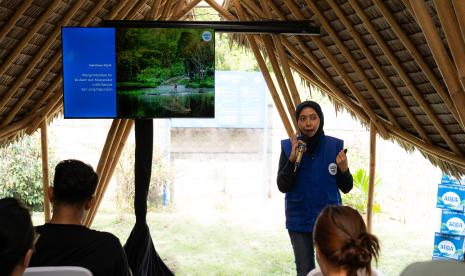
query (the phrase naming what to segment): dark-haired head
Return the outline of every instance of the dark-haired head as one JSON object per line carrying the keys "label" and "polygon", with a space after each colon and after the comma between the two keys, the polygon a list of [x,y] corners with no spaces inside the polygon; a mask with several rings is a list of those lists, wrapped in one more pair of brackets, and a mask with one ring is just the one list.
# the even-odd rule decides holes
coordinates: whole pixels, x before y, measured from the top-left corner
{"label": "dark-haired head", "polygon": [[98,176],[91,166],[82,162],[82,161],[70,159],[71,160],[64,160],[57,164],[55,171],[53,187],[53,204],[82,205],[92,198],[97,186],[98,180]]}
{"label": "dark-haired head", "polygon": [[378,258],[380,248],[378,239],[367,231],[366,226],[360,214],[353,208],[346,206],[329,206],[324,209],[318,217],[314,227],[313,236],[317,251],[317,259],[323,272],[330,269],[337,270],[346,270],[348,276],[357,275],[357,270],[362,269],[366,269],[367,275],[371,275],[371,261]]}
{"label": "dark-haired head", "polygon": [[[13,198],[4,198],[0,200],[0,275],[12,275],[13,271],[20,269],[23,271],[27,267],[32,251],[34,236],[34,229],[31,220],[29,210],[24,207],[19,201]],[[17,274],[22,274],[21,272],[16,271]]]}

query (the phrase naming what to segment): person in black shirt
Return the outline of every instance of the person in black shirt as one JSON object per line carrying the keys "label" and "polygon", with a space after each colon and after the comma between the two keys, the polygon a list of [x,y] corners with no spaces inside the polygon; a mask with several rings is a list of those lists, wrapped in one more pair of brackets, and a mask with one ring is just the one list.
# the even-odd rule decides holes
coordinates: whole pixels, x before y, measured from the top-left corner
{"label": "person in black shirt", "polygon": [[32,252],[34,236],[34,230],[29,212],[16,198],[4,198],[0,200],[0,275],[18,276],[22,275],[28,265]]}
{"label": "person in black shirt", "polygon": [[30,266],[79,266],[89,269],[96,276],[111,275],[126,276],[131,274],[125,253],[118,238],[110,233],[91,230],[82,224],[85,213],[91,206],[94,200],[94,194],[99,178],[91,166],[77,160],[63,160],[55,167],[54,186],[49,189],[49,194],[53,207],[53,214],[50,222],[35,228],[39,236],[36,246],[36,250],[31,259]]}
{"label": "person in black shirt", "polygon": [[[339,191],[346,193],[353,188],[353,178],[350,172],[347,157],[345,153],[343,140],[324,134],[324,117],[320,105],[313,101],[305,101],[296,106],[295,117],[298,123],[298,132],[289,139],[281,140],[281,153],[277,178],[277,185],[280,191],[285,193],[285,207],[286,223],[294,253],[297,275],[305,275],[315,267],[312,234],[315,221],[321,210],[328,205],[341,205],[342,201]],[[296,159],[300,150],[301,160]]]}

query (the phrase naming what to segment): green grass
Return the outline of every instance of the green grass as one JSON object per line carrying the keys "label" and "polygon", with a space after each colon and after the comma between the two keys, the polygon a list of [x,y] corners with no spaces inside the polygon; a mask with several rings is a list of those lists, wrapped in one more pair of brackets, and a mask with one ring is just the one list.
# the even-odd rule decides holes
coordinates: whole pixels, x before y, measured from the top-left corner
{"label": "green grass", "polygon": [[[227,209],[215,210],[206,214],[201,211],[188,213],[165,211],[158,213],[149,213],[147,221],[149,225],[156,250],[168,266],[178,275],[295,275],[294,261],[291,246],[287,232],[281,220],[274,218],[282,214],[273,214],[271,209],[268,214],[250,211],[250,214],[238,213],[232,213]],[[381,241],[381,253],[378,265],[372,264],[385,275],[398,275],[409,264],[416,261],[430,260],[433,246],[433,237],[434,233],[409,227],[398,221],[391,220],[385,217],[377,216],[374,221],[374,232]],[[96,217],[93,228],[114,233],[124,245],[134,223],[134,216],[129,214],[120,215],[101,212]],[[34,220],[35,224],[40,224],[42,219],[35,215]]]}

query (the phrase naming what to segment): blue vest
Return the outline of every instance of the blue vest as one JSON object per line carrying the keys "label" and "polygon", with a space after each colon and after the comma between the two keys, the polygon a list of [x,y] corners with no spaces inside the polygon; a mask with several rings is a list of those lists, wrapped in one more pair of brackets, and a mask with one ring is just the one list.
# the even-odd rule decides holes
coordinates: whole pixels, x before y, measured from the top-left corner
{"label": "blue vest", "polygon": [[[296,175],[296,182],[291,192],[286,193],[285,200],[286,228],[291,231],[302,232],[313,232],[313,226],[318,215],[325,206],[330,205],[341,205],[342,203],[340,194],[337,186],[336,179],[337,168],[336,163],[336,156],[343,148],[343,141],[334,137],[322,135],[318,147],[310,154],[304,154]],[[289,158],[292,146],[291,140],[287,139],[281,141],[282,148],[287,158]]]}

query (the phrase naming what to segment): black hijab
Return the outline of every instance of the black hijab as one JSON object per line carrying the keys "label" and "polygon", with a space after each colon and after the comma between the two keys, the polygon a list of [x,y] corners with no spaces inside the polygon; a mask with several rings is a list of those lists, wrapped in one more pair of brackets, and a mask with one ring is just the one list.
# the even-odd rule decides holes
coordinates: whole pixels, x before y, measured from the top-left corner
{"label": "black hijab", "polygon": [[320,136],[324,135],[323,127],[324,125],[324,117],[321,108],[319,104],[313,101],[304,101],[299,104],[296,108],[295,115],[296,120],[298,121],[301,112],[304,108],[309,107],[313,109],[317,114],[319,116],[320,122],[318,129],[314,136],[310,137],[307,136],[303,134],[299,137],[299,139],[304,141],[307,145],[307,153],[310,155],[319,144]]}

